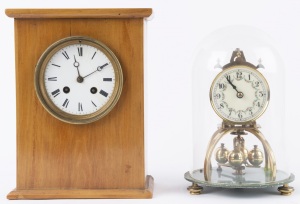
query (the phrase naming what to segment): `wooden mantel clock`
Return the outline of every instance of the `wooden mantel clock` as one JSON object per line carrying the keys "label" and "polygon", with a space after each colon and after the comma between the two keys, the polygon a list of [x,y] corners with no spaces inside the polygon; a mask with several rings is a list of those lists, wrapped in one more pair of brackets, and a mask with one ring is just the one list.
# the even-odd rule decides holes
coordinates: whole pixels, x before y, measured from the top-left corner
{"label": "wooden mantel clock", "polygon": [[143,82],[144,48],[144,19],[152,14],[152,9],[141,9],[6,9],[7,16],[14,18],[15,32],[16,80],[17,130],[17,187],[7,195],[7,199],[45,199],[68,198],[151,198],[153,191],[153,177],[145,175],[144,120],[144,86]]}

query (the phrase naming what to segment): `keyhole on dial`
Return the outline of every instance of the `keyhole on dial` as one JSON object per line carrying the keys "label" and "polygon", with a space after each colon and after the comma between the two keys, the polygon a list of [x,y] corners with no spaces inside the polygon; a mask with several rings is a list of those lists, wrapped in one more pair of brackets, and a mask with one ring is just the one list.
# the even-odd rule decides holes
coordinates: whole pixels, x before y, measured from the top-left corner
{"label": "keyhole on dial", "polygon": [[68,93],[70,92],[70,88],[67,86],[66,85],[63,89],[63,92],[67,94]]}
{"label": "keyhole on dial", "polygon": [[91,93],[93,94],[97,93],[97,88],[96,87],[92,87],[90,90]]}

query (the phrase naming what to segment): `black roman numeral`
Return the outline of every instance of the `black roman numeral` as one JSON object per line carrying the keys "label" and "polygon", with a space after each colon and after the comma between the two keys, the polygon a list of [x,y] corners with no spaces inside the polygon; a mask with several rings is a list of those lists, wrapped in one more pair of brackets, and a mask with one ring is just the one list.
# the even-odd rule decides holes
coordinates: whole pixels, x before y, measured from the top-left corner
{"label": "black roman numeral", "polygon": [[96,53],[97,52],[95,52],[92,57],[91,59],[93,59],[95,57]]}
{"label": "black roman numeral", "polygon": [[78,109],[79,113],[81,111],[83,111],[82,103],[79,102],[78,105]]}
{"label": "black roman numeral", "polygon": [[91,101],[94,106],[97,107],[97,105],[92,101]]}
{"label": "black roman numeral", "polygon": [[63,51],[62,53],[67,60],[69,60],[70,59],[66,51]]}
{"label": "black roman numeral", "polygon": [[62,67],[60,65],[53,64],[51,65],[58,67]]}
{"label": "black roman numeral", "polygon": [[62,106],[66,108],[67,108],[69,103],[69,99],[65,99],[65,100]]}
{"label": "black roman numeral", "polygon": [[108,95],[108,93],[102,90],[99,92],[99,93],[105,97],[109,96]]}
{"label": "black roman numeral", "polygon": [[55,97],[60,94],[60,90],[58,89],[52,92],[51,93],[53,97]]}
{"label": "black roman numeral", "polygon": [[78,52],[79,56],[83,56],[83,48],[82,47],[78,47]]}
{"label": "black roman numeral", "polygon": [[57,81],[57,77],[51,77],[47,79],[49,80],[47,81]]}
{"label": "black roman numeral", "polygon": [[112,78],[103,78],[103,81],[112,81]]}

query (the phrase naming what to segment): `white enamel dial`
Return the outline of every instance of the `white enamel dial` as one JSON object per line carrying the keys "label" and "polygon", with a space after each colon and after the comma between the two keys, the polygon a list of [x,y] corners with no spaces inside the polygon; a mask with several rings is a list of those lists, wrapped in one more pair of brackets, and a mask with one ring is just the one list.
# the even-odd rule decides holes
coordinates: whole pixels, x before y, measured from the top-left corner
{"label": "white enamel dial", "polygon": [[102,117],[110,111],[117,101],[121,92],[122,86],[122,72],[118,61],[114,54],[104,45],[97,41],[83,37],[70,37],[54,44],[44,53],[39,62],[36,71],[36,87],[39,98],[46,109],[57,118],[70,123],[87,123],[92,122]]}
{"label": "white enamel dial", "polygon": [[263,114],[266,109],[268,105],[270,94],[268,83],[261,73],[254,69],[250,67],[242,65],[237,65],[225,69],[220,73],[216,77],[213,82],[211,86],[210,93],[210,98],[213,108],[218,115],[224,120],[233,122],[238,123],[244,123],[255,120]]}

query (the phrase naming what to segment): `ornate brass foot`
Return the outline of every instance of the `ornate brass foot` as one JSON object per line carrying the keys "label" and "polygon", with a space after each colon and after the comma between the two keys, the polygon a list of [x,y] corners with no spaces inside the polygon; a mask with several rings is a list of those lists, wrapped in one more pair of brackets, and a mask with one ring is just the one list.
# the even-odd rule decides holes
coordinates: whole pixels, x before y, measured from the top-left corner
{"label": "ornate brass foot", "polygon": [[287,184],[282,185],[284,186],[278,187],[278,191],[282,192],[281,193],[281,195],[287,195],[285,196],[291,195],[294,190],[295,189]]}
{"label": "ornate brass foot", "polygon": [[192,184],[192,185],[187,188],[187,190],[189,190],[191,195],[200,195],[203,189],[204,188],[195,183]]}

